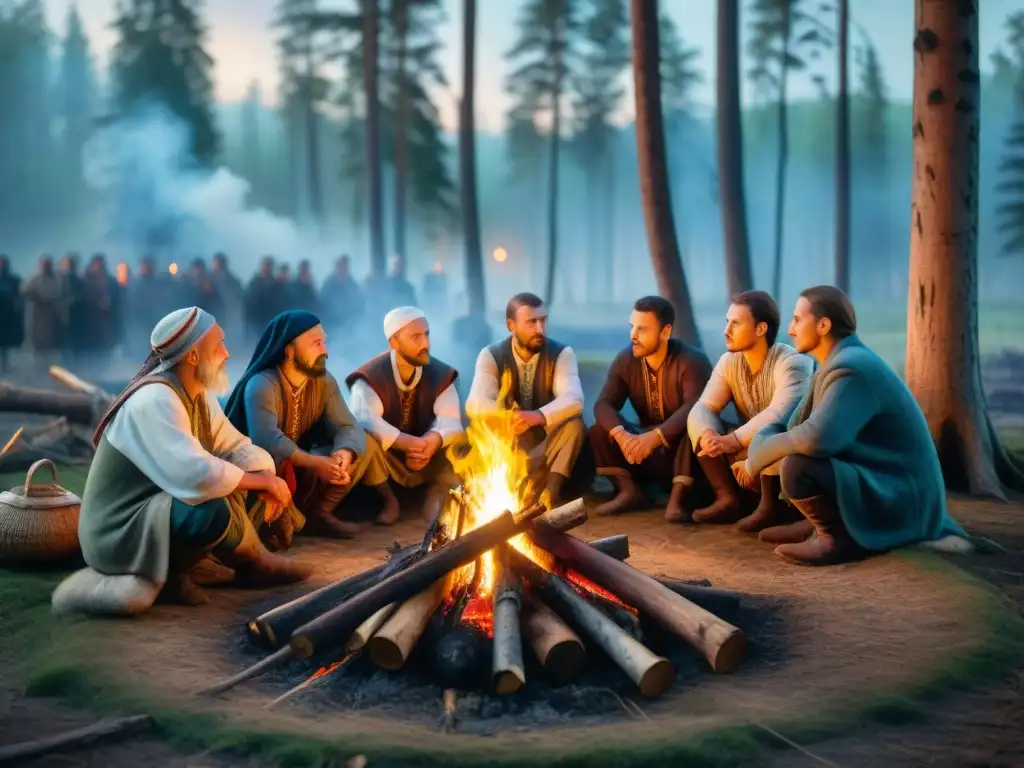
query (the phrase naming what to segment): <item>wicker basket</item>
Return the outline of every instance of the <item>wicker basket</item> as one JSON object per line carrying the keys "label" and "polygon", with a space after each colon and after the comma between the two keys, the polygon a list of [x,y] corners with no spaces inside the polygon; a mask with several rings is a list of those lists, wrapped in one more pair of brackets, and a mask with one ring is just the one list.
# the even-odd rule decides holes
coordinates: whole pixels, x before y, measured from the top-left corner
{"label": "wicker basket", "polygon": [[[34,463],[27,472],[24,485],[0,493],[0,563],[24,563],[56,560],[70,557],[79,551],[78,522],[81,500],[58,484],[59,477],[55,465],[47,458]],[[33,484],[33,475],[42,467],[49,468],[53,482]]]}

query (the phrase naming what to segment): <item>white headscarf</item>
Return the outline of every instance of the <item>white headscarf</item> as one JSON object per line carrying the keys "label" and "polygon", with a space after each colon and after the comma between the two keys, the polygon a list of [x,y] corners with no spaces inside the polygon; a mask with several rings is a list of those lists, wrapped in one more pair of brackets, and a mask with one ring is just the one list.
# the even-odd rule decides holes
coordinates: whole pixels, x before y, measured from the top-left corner
{"label": "white headscarf", "polygon": [[169,370],[182,360],[195,345],[216,323],[216,317],[200,308],[194,306],[176,310],[167,315],[156,324],[150,338],[153,354],[159,358],[159,363],[152,373],[160,373]]}

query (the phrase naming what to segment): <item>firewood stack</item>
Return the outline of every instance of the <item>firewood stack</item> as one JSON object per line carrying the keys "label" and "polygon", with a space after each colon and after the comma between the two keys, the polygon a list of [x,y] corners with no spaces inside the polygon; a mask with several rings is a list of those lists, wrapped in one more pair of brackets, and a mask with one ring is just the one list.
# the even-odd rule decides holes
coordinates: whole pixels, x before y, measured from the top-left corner
{"label": "firewood stack", "polygon": [[514,515],[508,511],[460,536],[458,521],[448,527],[435,521],[420,544],[405,549],[393,548],[386,563],[322,588],[253,618],[246,626],[250,641],[275,652],[250,669],[198,693],[217,694],[282,662],[337,651],[339,655],[365,653],[376,666],[386,670],[402,669],[429,625],[443,627],[434,645],[433,671],[444,690],[484,688],[500,694],[513,694],[525,685],[524,645],[535,656],[548,682],[556,686],[574,680],[586,666],[589,647],[597,647],[632,679],[643,696],[658,697],[670,687],[676,674],[672,661],[649,650],[641,641],[639,617],[644,616],[697,650],[716,673],[735,671],[745,656],[746,638],[741,630],[714,614],[736,607],[738,594],[650,576],[622,562],[630,556],[626,536],[615,536],[587,543],[564,533],[588,520],[582,498],[551,510],[537,506]]}

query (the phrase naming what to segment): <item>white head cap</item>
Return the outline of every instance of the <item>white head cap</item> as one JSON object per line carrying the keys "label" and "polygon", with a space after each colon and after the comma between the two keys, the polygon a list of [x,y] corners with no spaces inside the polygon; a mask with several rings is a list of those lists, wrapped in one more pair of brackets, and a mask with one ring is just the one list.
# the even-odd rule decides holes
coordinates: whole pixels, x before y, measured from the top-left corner
{"label": "white head cap", "polygon": [[164,372],[174,367],[216,323],[214,316],[200,308],[195,306],[176,310],[167,315],[158,322],[151,333],[150,341],[153,353],[159,357],[160,363],[152,373]]}
{"label": "white head cap", "polygon": [[425,313],[418,308],[410,306],[403,306],[391,310],[385,315],[383,323],[384,332],[387,339],[389,339],[396,333],[410,323],[418,319],[425,318]]}

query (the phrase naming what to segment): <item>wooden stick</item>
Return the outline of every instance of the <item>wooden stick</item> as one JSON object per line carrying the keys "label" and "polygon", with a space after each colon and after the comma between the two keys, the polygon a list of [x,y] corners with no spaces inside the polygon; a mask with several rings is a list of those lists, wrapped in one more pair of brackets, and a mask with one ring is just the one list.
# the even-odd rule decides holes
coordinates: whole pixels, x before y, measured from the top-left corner
{"label": "wooden stick", "polygon": [[629,559],[630,555],[628,535],[616,535],[586,542],[591,546],[609,556],[622,561]]}
{"label": "wooden stick", "polygon": [[649,697],[661,696],[669,687],[675,676],[675,668],[669,660],[656,655],[621,629],[612,619],[581,597],[569,583],[560,577],[545,571],[518,553],[512,553],[517,568],[527,574],[532,584],[539,588],[546,599],[553,603],[565,618],[579,628],[613,660],[637,685],[643,695]]}
{"label": "wooden stick", "polygon": [[236,686],[241,683],[259,676],[271,669],[285,663],[295,657],[290,646],[284,646],[255,664],[245,669],[233,676],[206,688],[198,690],[192,695],[199,696],[210,696],[222,693]]}
{"label": "wooden stick", "polygon": [[357,627],[346,643],[346,651],[351,653],[363,648],[376,632],[383,626],[399,607],[399,603],[390,603],[373,614]]}
{"label": "wooden stick", "polygon": [[445,689],[443,692],[443,706],[442,729],[445,732],[454,732],[457,720],[456,716],[457,694],[454,689]]}
{"label": "wooden stick", "polygon": [[582,640],[560,617],[536,596],[532,596],[526,601],[522,615],[522,632],[538,660],[543,667],[547,678],[555,685],[563,685],[576,678],[583,669],[586,658],[586,651]]}
{"label": "wooden stick", "polygon": [[314,674],[268,703],[262,709],[272,709],[280,703],[289,699],[301,692],[316,684],[350,662],[358,654],[350,654],[339,662],[324,670],[319,674]]}
{"label": "wooden stick", "polygon": [[473,561],[528,526],[534,517],[544,511],[540,510],[521,515],[521,523],[508,510],[493,520],[426,554],[420,560],[403,571],[393,574],[295,630],[291,635],[290,644],[297,658],[308,658],[316,651],[344,641],[361,622],[388,603],[405,600],[422,591],[450,572]]}
{"label": "wooden stick", "polygon": [[7,453],[13,447],[24,432],[24,427],[21,425],[7,443],[4,446],[0,451],[0,457]]}
{"label": "wooden stick", "polygon": [[119,719],[106,719],[88,726],[68,731],[41,739],[0,747],[0,764],[5,765],[12,764],[17,761],[26,760],[67,748],[76,748],[110,736],[124,734],[150,727],[153,719],[148,715],[138,715]]}
{"label": "wooden stick", "polygon": [[654,579],[624,563],[607,556],[583,542],[565,534],[545,531],[529,534],[536,543],[571,567],[611,592],[699,650],[716,672],[731,672],[738,667],[745,655],[747,644],[745,635],[741,630],[672,591]]}
{"label": "wooden stick", "polygon": [[717,614],[735,611],[739,606],[742,595],[739,593],[723,589],[691,584],[680,580],[663,577],[654,577],[657,582],[709,612]]}
{"label": "wooden stick", "polygon": [[589,519],[582,497],[566,504],[554,508],[537,517],[533,524],[537,530],[552,529],[559,531],[566,531],[584,524]]}
{"label": "wooden stick", "polygon": [[509,545],[500,548],[500,557],[496,558],[499,570],[492,598],[493,623],[494,627],[492,665],[492,681],[497,694],[507,694],[517,692],[525,683],[525,678],[519,617],[522,600],[522,583],[518,574],[510,565],[508,553]]}
{"label": "wooden stick", "polygon": [[370,658],[376,666],[389,671],[398,670],[405,664],[415,645],[425,630],[431,618],[438,608],[449,590],[449,578],[447,574],[422,592],[404,601],[393,614],[368,641],[366,645]]}
{"label": "wooden stick", "polygon": [[14,386],[0,381],[0,412],[17,412],[61,416],[65,416],[69,421],[81,424],[91,425],[96,415],[93,397],[80,393],[64,393],[48,390]]}
{"label": "wooden stick", "polygon": [[98,396],[104,399],[109,400],[113,399],[111,395],[99,387],[81,379],[71,372],[64,368],[59,366],[50,366],[49,373],[52,378],[73,390],[79,392],[92,396]]}

